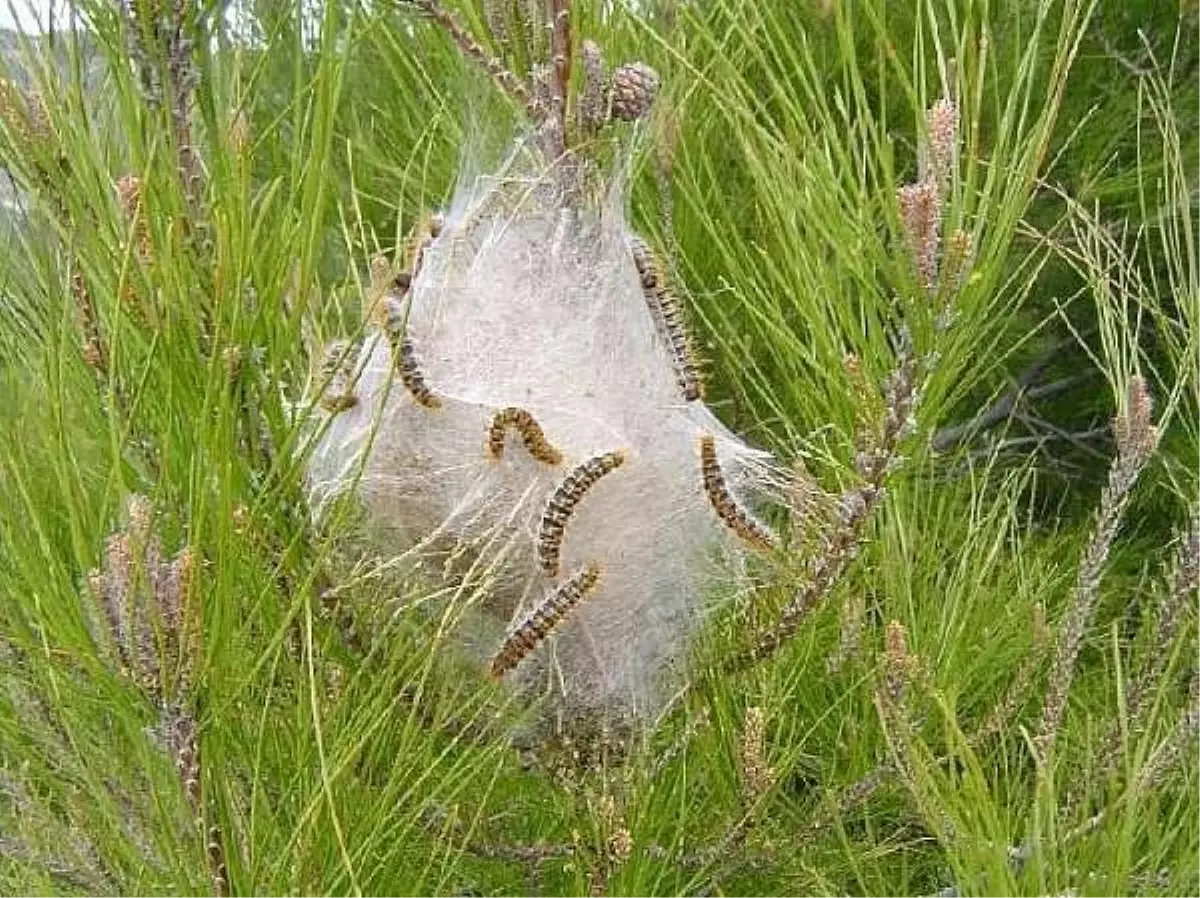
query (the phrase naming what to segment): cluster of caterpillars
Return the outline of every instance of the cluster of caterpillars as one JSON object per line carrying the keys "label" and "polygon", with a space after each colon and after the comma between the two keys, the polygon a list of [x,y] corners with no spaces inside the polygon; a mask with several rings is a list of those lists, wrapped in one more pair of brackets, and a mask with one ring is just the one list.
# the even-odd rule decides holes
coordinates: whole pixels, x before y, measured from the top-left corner
{"label": "cluster of caterpillars", "polygon": [[[433,218],[409,248],[409,270],[392,277],[386,261],[376,267],[373,276],[371,318],[387,337],[396,371],[409,395],[421,408],[436,409],[442,402],[425,381],[406,327],[406,301],[426,250],[441,231],[440,219]],[[703,398],[703,387],[682,305],[663,279],[652,252],[643,240],[631,234],[627,244],[657,331],[670,352],[679,388],[686,402]],[[599,564],[591,560],[551,590],[509,634],[491,660],[488,671],[493,678],[501,678],[528,657],[597,586],[602,575]],[[560,575],[562,547],[568,523],[582,500],[602,479],[627,463],[628,453],[618,450],[598,454],[570,469],[549,498],[540,517],[536,550],[543,573],[552,580]],[[742,507],[732,493],[718,460],[714,436],[705,434],[699,440],[700,472],[704,491],[717,517],[742,540],[758,550],[773,550],[778,542],[771,529]],[[528,410],[511,405],[496,412],[487,428],[485,453],[495,461],[503,459],[508,433],[516,433],[530,457],[550,467],[561,465],[564,454],[549,441],[541,425]],[[357,404],[343,364],[350,348],[345,341],[335,341],[327,352],[324,370],[329,387],[320,404],[334,415]]]}
{"label": "cluster of caterpillars", "polygon": [[[438,409],[442,401],[427,384],[413,342],[407,332],[407,303],[411,296],[411,288],[421,267],[425,253],[442,230],[441,216],[434,215],[425,220],[416,230],[405,252],[406,268],[396,274],[385,256],[376,257],[372,263],[366,310],[369,318],[384,335],[389,344],[393,365],[402,384],[414,402],[427,409]],[[322,408],[330,414],[337,414],[355,407],[358,401],[353,389],[353,363],[357,354],[356,347],[343,340],[335,340],[325,350],[320,376],[323,387],[319,402]]]}

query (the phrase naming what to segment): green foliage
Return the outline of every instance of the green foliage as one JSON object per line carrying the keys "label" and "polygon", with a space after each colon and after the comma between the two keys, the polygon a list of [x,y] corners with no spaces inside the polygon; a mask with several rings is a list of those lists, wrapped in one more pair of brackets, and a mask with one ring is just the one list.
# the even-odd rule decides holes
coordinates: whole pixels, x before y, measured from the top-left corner
{"label": "green foliage", "polygon": [[[738,673],[722,667],[791,597],[803,553],[797,547],[751,607],[736,606],[705,630],[692,687],[643,733],[584,735],[531,750],[513,748],[530,715],[453,653],[424,586],[361,554],[352,508],[318,530],[303,504],[305,383],[321,340],[356,332],[368,256],[397,246],[420,214],[446,201],[464,162],[494,158],[519,117],[441,32],[405,4],[331,5],[303,28],[292,7],[260,3],[249,45],[213,18],[185,20],[199,77],[191,126],[204,174],[190,192],[168,106],[146,97],[117,7],[89,1],[78,8],[89,29],[20,48],[27,109],[1,104],[0,155],[20,190],[2,252],[0,464],[0,884],[11,893],[193,893],[209,888],[215,831],[235,893],[502,894],[930,894],[1195,894],[1200,878],[1195,735],[1196,603],[1189,591],[1172,641],[1155,644],[1156,611],[1171,593],[1177,535],[1196,514],[1200,413],[1195,17],[1165,5],[1001,0],[919,4],[717,0],[646,8],[577,3],[574,23],[617,63],[642,58],[664,75],[664,90],[633,161],[632,217],[665,252],[698,323],[718,412],[728,424],[788,460],[802,456],[816,481],[835,494],[853,481],[854,437],[870,408],[842,361],[852,352],[874,384],[895,367],[899,323],[936,363],[922,394],[917,428],[848,576],[775,658]],[[131,492],[150,496],[164,551],[191,550],[202,647],[189,711],[198,723],[202,801],[197,814],[156,729],[161,711],[104,648],[88,573],[100,567]],[[1147,376],[1165,432],[1109,560],[1056,750],[1047,759],[1032,749],[1056,627],[1069,603],[1113,449],[1107,427],[1134,372]],[[970,234],[974,260],[944,334],[907,251],[895,190],[915,177],[925,111],[944,93],[958,100],[964,140],[943,226]],[[939,445],[938,433],[973,420],[1045,353],[1047,382],[1072,378],[1064,389]],[[747,776],[747,709],[766,718],[760,787]],[[135,207],[123,209],[113,182],[133,172],[142,182]],[[1155,667],[1141,711],[1129,708],[1130,684]],[[484,10],[462,11],[484,37]]]}

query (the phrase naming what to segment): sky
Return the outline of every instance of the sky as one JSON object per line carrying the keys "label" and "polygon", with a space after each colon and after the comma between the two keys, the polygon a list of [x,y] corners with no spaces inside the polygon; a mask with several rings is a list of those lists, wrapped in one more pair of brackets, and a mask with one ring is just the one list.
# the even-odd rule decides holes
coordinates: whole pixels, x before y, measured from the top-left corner
{"label": "sky", "polygon": [[[53,9],[55,28],[62,29],[67,24],[69,12],[69,0],[0,0],[0,29],[14,29],[32,33],[47,31],[48,13]],[[302,8],[307,22],[319,22],[322,0],[304,0]],[[239,35],[238,10],[241,4],[231,2],[226,4],[227,22],[232,34]],[[363,4],[369,6],[369,2]]]}
{"label": "sky", "polygon": [[0,28],[21,30],[29,32],[39,32],[45,30],[48,10],[53,6],[58,21],[64,21],[66,4],[60,0],[0,0]]}

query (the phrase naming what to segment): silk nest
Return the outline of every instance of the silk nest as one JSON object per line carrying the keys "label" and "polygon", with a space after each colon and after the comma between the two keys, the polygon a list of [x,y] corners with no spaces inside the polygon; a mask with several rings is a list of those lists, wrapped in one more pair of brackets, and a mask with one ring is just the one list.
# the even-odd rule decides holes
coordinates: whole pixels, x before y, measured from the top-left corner
{"label": "silk nest", "polygon": [[[565,581],[592,565],[599,575],[594,586],[553,623],[521,642],[505,681],[528,697],[547,699],[570,715],[606,712],[644,718],[657,712],[683,677],[691,642],[711,610],[745,590],[750,578],[748,558],[773,538],[758,514],[785,494],[787,478],[768,453],[750,447],[722,424],[701,398],[686,398],[680,367],[696,361],[657,300],[673,299],[659,264],[657,297],[635,259],[638,244],[627,223],[625,187],[612,183],[590,203],[569,188],[571,172],[546,167],[529,147],[520,144],[493,173],[464,177],[434,236],[413,256],[411,278],[377,271],[367,292],[375,310],[361,340],[339,343],[312,381],[314,441],[307,472],[310,503],[318,517],[335,497],[353,491],[381,547],[410,566],[442,596],[436,617],[453,625],[453,643],[486,664],[516,631],[541,623]],[[557,569],[548,572],[545,517],[572,471],[609,452],[623,461],[573,497],[559,540]],[[558,462],[537,458],[516,428],[504,430],[500,454],[489,438],[497,415],[507,408],[529,413]],[[737,527],[736,516],[760,528],[758,545]],[[716,468],[701,459],[706,437],[716,456]]]}

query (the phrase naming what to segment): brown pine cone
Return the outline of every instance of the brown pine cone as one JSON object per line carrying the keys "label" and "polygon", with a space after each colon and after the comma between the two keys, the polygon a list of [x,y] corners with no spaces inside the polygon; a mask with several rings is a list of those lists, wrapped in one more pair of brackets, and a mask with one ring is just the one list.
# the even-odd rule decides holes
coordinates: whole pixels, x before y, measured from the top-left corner
{"label": "brown pine cone", "polygon": [[645,116],[649,111],[655,99],[660,83],[659,75],[649,66],[643,63],[637,62],[621,66],[612,73],[611,82],[611,114],[613,119],[623,121],[635,121]]}

